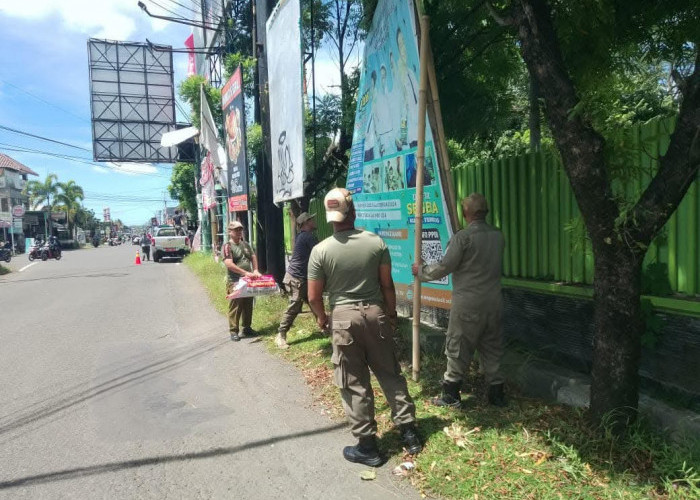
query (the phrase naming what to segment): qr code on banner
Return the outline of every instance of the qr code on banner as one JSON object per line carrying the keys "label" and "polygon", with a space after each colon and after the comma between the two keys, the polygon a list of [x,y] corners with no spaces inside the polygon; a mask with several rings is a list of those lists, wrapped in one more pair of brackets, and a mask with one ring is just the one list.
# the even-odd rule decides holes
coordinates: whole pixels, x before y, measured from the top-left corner
{"label": "qr code on banner", "polygon": [[[434,229],[430,229],[422,231],[422,243],[421,256],[423,261],[427,264],[432,264],[441,260],[443,256],[443,248],[440,240],[438,231]],[[446,276],[438,280],[432,281],[430,283],[445,285],[449,285],[448,277]]]}

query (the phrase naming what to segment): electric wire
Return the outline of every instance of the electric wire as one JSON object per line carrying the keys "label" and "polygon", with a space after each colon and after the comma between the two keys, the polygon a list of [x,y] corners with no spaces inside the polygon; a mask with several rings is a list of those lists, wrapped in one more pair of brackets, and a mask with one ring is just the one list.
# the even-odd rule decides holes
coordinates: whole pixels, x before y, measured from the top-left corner
{"label": "electric wire", "polygon": [[[109,169],[122,173],[136,175],[142,175],[165,178],[169,178],[171,176],[148,172],[140,172],[117,166],[108,163],[102,164],[94,162],[84,158],[77,157],[39,150],[13,145],[6,145],[6,143],[0,143],[0,150],[44,155],[57,158]],[[163,166],[160,168],[169,168],[164,166]]]}
{"label": "electric wire", "polygon": [[41,102],[51,106],[81,120],[89,120],[89,118],[80,116],[38,96],[18,86],[4,80],[0,79],[0,83],[8,86],[20,91]]}
{"label": "electric wire", "polygon": [[30,133],[12,128],[0,124],[0,129],[6,130],[10,132],[31,137],[50,142],[81,150],[91,152],[91,150],[86,148],[63,142]]}
{"label": "electric wire", "polygon": [[154,0],[149,0],[150,2],[151,3],[159,7],[169,13],[176,16],[181,17],[182,17],[180,13],[176,12],[165,7],[161,4],[157,2]]}
{"label": "electric wire", "polygon": [[181,3],[176,0],[166,0],[164,1],[169,1],[171,3],[179,6],[195,14],[196,15],[201,16],[201,10],[197,10],[190,7]]}

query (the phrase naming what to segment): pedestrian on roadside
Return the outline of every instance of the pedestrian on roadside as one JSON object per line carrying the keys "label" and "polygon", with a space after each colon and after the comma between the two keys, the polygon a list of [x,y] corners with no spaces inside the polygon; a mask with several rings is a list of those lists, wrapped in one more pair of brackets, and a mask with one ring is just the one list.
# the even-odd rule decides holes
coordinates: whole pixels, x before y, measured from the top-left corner
{"label": "pedestrian on roadside", "polygon": [[140,240],[141,250],[142,248],[142,253],[144,257],[143,260],[147,260],[150,261],[150,247],[151,243],[150,238],[148,234],[144,232]]}
{"label": "pedestrian on roadside", "polygon": [[[241,277],[247,277],[256,278],[261,276],[258,270],[257,258],[250,244],[243,240],[243,225],[238,221],[231,221],[228,226],[228,241],[223,246],[221,251],[227,271],[226,290],[228,294],[232,293],[235,285]],[[253,297],[230,299],[228,313],[229,329],[231,340],[238,341],[243,337],[256,335],[255,331],[251,328],[253,308]],[[238,329],[242,323],[243,331]]]}
{"label": "pedestrian on roadside", "polygon": [[419,266],[413,263],[411,272],[422,281],[433,281],[453,273],[452,305],[449,318],[445,351],[447,364],[442,383],[442,395],[431,400],[436,406],[461,407],[460,392],[475,349],[479,352],[480,367],[485,376],[488,387],[488,402],[496,406],[505,406],[504,380],[500,371],[500,364],[503,353],[502,340],[502,294],[501,289],[502,259],[505,243],[500,230],[486,223],[485,218],[488,212],[487,200],[480,193],[473,193],[461,201],[462,211],[467,227],[456,233],[449,242],[445,256],[437,263]]}
{"label": "pedestrian on roadside", "polygon": [[[344,447],[343,454],[346,460],[376,467],[383,463],[376,442],[377,423],[375,419],[374,394],[370,381],[370,368],[379,382],[391,409],[392,419],[399,428],[408,454],[421,452],[422,446],[415,424],[415,407],[397,361],[393,337],[397,321],[395,289],[391,274],[391,261],[388,248],[382,239],[373,233],[354,228],[356,214],[351,194],[345,189],[335,188],[328,192],[324,200],[327,222],[333,223],[334,233],[313,248],[308,265],[308,288],[309,302],[321,329],[331,328],[335,385],[340,388],[344,409],[351,426],[351,431],[358,440],[358,445]],[[330,316],[325,313],[322,295],[325,290],[329,294]]]}
{"label": "pedestrian on roadside", "polygon": [[313,232],[316,228],[315,214],[310,214],[303,212],[296,219],[297,225],[300,231],[296,238],[293,252],[288,265],[287,271],[283,279],[283,284],[289,294],[289,306],[283,314],[275,341],[278,348],[286,350],[289,346],[287,342],[287,334],[297,316],[301,312],[304,302],[308,303],[307,282],[307,272],[309,259],[312,248],[319,242]]}

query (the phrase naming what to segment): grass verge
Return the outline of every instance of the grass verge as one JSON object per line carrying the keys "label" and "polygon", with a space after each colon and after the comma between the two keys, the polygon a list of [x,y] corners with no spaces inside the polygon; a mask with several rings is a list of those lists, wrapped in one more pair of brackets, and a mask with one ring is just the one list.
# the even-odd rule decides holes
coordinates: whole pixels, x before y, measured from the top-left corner
{"label": "grass verge", "polygon": [[9,273],[11,272],[10,269],[0,264],[0,275],[4,275]]}
{"label": "grass verge", "polygon": [[[444,362],[441,356],[423,356],[420,383],[410,381],[410,326],[406,320],[401,320],[398,339],[399,353],[416,405],[420,431],[427,442],[424,451],[415,458],[416,469],[411,476],[412,483],[427,496],[460,499],[607,499],[611,498],[700,499],[700,448],[697,443],[672,444],[653,432],[641,421],[629,429],[625,436],[615,436],[604,429],[590,429],[584,411],[559,405],[552,405],[511,394],[508,408],[498,409],[486,405],[482,381],[476,370],[472,370],[468,383],[472,390],[462,410],[442,409],[429,404],[429,398],[438,393]],[[321,335],[308,309],[298,317],[288,337],[290,349],[281,352],[274,345],[274,336],[287,300],[277,296],[256,299],[252,326],[263,334],[263,340],[270,351],[297,366],[313,390],[316,398],[323,403],[332,417],[343,418],[338,389],[332,385],[331,345],[328,338]],[[193,254],[184,261],[203,282],[217,310],[224,313],[228,307],[224,295],[224,268],[207,255]],[[375,382],[375,394],[381,447],[394,455],[394,460],[402,457],[399,437],[391,422],[390,411],[381,391]]]}

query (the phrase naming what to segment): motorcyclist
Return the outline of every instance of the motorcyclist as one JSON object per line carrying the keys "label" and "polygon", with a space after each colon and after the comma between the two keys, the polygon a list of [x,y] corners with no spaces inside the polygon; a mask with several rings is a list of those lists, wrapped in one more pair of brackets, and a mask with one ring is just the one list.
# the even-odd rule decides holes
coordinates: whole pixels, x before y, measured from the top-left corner
{"label": "motorcyclist", "polygon": [[58,241],[58,238],[54,235],[53,235],[49,237],[48,244],[49,249],[52,253],[56,253],[60,251],[60,245]]}

